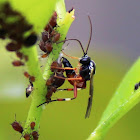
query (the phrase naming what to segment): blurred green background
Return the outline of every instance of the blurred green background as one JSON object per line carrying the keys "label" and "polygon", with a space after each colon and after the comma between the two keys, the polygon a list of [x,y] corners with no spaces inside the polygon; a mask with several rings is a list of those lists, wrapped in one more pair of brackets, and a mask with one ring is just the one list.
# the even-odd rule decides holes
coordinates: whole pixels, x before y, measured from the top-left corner
{"label": "blurred green background", "polygon": [[[91,45],[88,55],[96,62],[97,68],[96,74],[94,78],[94,88],[95,86],[92,110],[89,120],[84,118],[86,110],[88,97],[89,88],[84,90],[78,91],[78,99],[68,102],[58,102],[50,103],[46,108],[43,113],[40,126],[40,140],[85,140],[93,130],[96,126],[100,118],[110,99],[118,86],[124,75],[128,70],[131,65],[132,65],[133,61],[130,61],[126,54],[120,54],[120,55],[110,52],[107,50],[100,50],[98,46]],[[0,80],[0,106],[1,114],[0,125],[0,140],[11,140],[20,138],[20,134],[16,133],[12,128],[10,124],[15,120],[15,114],[17,115],[16,120],[21,122],[23,126],[24,125],[27,115],[31,100],[31,96],[29,99],[26,99],[25,94],[25,88],[27,87],[28,81],[23,75],[25,68],[23,67],[17,68],[13,67],[11,63],[14,59],[14,54],[7,52],[3,46],[0,49]],[[112,140],[125,139],[130,140],[134,139],[136,140],[140,139],[139,128],[140,130],[140,124],[139,120],[140,114],[139,110],[140,106],[139,104],[128,113],[120,120],[114,126],[109,132],[104,140]],[[67,54],[80,57],[83,54],[79,46],[75,46],[75,50],[70,44],[65,51]],[[54,94],[53,98],[64,97],[71,97],[74,92],[59,92]],[[78,62],[69,59],[74,66]],[[63,87],[71,87],[66,81]],[[3,45],[3,42],[0,43]]]}

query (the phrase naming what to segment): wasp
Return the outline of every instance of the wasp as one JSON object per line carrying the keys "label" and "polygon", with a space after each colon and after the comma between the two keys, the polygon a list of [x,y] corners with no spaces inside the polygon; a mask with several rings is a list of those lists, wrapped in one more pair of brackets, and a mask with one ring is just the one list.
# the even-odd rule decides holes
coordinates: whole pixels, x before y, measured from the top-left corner
{"label": "wasp", "polygon": [[[62,63],[64,67],[51,66],[51,69],[62,70],[65,72],[67,77],[61,76],[59,76],[56,72],[54,76],[54,77],[58,79],[65,80],[67,79],[68,80],[70,84],[74,86],[73,88],[63,89],[56,89],[61,91],[65,90],[70,91],[74,91],[74,97],[72,98],[61,98],[54,100],[46,101],[45,103],[56,101],[68,101],[73,100],[77,98],[77,90],[80,89],[85,89],[86,87],[86,82],[89,81],[90,81],[89,97],[88,102],[87,108],[85,116],[85,118],[88,118],[90,115],[92,105],[93,95],[93,77],[95,73],[96,67],[95,63],[87,54],[90,44],[92,36],[92,23],[90,17],[88,16],[90,24],[90,36],[86,50],[87,51],[85,51],[81,42],[77,39],[67,39],[63,41],[58,42],[57,44],[60,43],[64,42],[71,40],[77,41],[80,45],[81,48],[83,52],[83,56],[80,58],[75,57],[71,56],[70,56],[66,54],[62,51],[63,54],[69,57],[74,59],[78,59],[79,60],[78,67],[74,68],[72,66],[70,62],[64,57],[61,58],[61,63]],[[40,106],[39,104],[38,108]],[[58,87],[60,87],[59,85]]]}
{"label": "wasp", "polygon": [[74,97],[72,98],[65,98],[61,99],[51,100],[51,102],[56,101],[68,101],[73,100],[77,98],[77,89],[85,89],[86,87],[86,82],[89,81],[90,81],[89,97],[88,102],[85,118],[89,117],[90,115],[92,105],[93,95],[93,77],[95,73],[96,67],[95,63],[87,54],[90,44],[92,36],[92,23],[90,17],[88,16],[90,24],[90,36],[86,50],[87,51],[85,51],[81,42],[77,39],[67,39],[63,41],[58,42],[58,43],[65,42],[71,40],[77,41],[80,45],[81,48],[83,52],[83,56],[80,59],[76,57],[74,57],[67,55],[63,52],[65,55],[74,59],[78,59],[79,61],[80,66],[73,68],[70,62],[64,57],[63,56],[61,60],[64,67],[64,68],[57,67],[53,67],[53,66],[50,68],[57,69],[62,69],[66,72],[66,76],[68,77],[63,77],[57,76],[55,73],[55,77],[61,79],[66,79],[68,80],[70,84],[74,86],[74,88],[70,89],[57,89],[60,90],[74,91]]}

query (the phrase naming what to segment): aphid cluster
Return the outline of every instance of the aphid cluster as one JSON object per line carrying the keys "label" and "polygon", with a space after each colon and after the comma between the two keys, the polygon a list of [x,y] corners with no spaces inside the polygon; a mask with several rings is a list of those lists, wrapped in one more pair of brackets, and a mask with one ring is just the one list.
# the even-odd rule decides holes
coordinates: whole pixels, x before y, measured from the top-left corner
{"label": "aphid cluster", "polygon": [[37,131],[33,131],[35,127],[35,122],[31,122],[30,125],[30,127],[32,131],[30,134],[26,134],[23,136],[25,140],[31,140],[29,139],[33,138],[33,140],[38,140],[39,136],[38,132]]}
{"label": "aphid cluster", "polygon": [[[36,82],[35,81],[35,77],[30,75],[29,74],[28,72],[24,72],[24,75],[27,79],[28,77],[30,82]],[[31,83],[29,84],[33,85]]]}
{"label": "aphid cluster", "polygon": [[52,43],[56,43],[59,39],[60,38],[60,34],[56,32],[58,31],[55,30],[55,27],[57,27],[57,14],[58,13],[54,12],[49,22],[44,29],[44,32],[42,32],[42,37],[40,42],[39,45],[40,49],[46,54],[44,54],[40,57],[45,58],[49,55],[47,54],[50,54],[52,52],[53,48],[53,47]]}
{"label": "aphid cluster", "polygon": [[[30,125],[31,131],[33,131],[29,134],[24,134],[23,136],[25,140],[31,140],[32,137],[33,139],[34,140],[38,140],[39,136],[38,132],[36,131],[34,131],[35,126],[35,122],[31,122]],[[20,123],[16,121],[15,121],[11,124],[14,130],[22,134],[22,133],[24,130]]]}
{"label": "aphid cluster", "polygon": [[39,139],[39,135],[37,131],[34,131],[29,134],[26,134],[23,136],[25,140],[31,140],[32,137],[33,139],[34,140],[38,140]]}
{"label": "aphid cluster", "polygon": [[11,52],[15,52],[17,56],[20,60],[17,60],[12,62],[13,65],[16,66],[23,66],[24,64],[25,63],[21,61],[23,58],[26,62],[28,59],[28,57],[21,53],[20,50],[24,44],[25,47],[29,47],[35,44],[37,40],[37,35],[34,33],[33,32],[29,35],[25,37],[24,34],[25,32],[29,31],[34,27],[31,24],[27,23],[27,22],[23,16],[18,12],[12,9],[12,8],[9,3],[6,3],[0,6],[0,37],[1,39],[10,38],[11,40],[11,42],[7,44],[6,49]]}

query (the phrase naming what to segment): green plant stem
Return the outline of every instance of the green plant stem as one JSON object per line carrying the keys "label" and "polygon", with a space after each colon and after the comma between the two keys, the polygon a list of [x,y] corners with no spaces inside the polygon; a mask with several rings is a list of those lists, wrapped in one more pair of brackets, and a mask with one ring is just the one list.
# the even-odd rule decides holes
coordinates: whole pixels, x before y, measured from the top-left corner
{"label": "green plant stem", "polygon": [[[57,44],[52,44],[53,46],[53,50],[51,54],[49,54],[46,65],[44,74],[42,75],[38,61],[37,52],[36,48],[34,47],[28,48],[30,49],[25,48],[21,51],[26,55],[29,56],[29,60],[27,61],[27,65],[29,72],[29,74],[35,76],[34,89],[32,99],[32,101],[26,122],[25,127],[23,134],[29,134],[32,132],[30,127],[30,123],[34,121],[36,124],[34,131],[38,131],[39,126],[40,122],[41,115],[43,110],[43,106],[37,108],[37,106],[46,101],[45,97],[47,92],[46,82],[45,80],[50,77],[51,73],[50,68],[51,63],[57,59],[62,48],[63,43]],[[65,8],[62,9],[64,10],[58,13],[63,13],[64,17],[63,19],[59,20],[58,21],[59,26],[57,29],[57,31],[61,34],[60,41],[65,39],[67,33],[70,27],[70,26],[74,19],[73,17],[74,13],[74,11],[70,12],[72,13],[67,13],[65,12]],[[63,0],[62,1],[63,5],[64,5]],[[66,13],[64,15],[63,11],[64,12]],[[60,2],[59,0],[59,4],[60,6]],[[22,139],[24,139],[23,137]]]}
{"label": "green plant stem", "polygon": [[34,46],[30,48],[23,48],[22,51],[24,54],[25,55],[27,55],[29,60],[28,60],[26,64],[28,69],[29,74],[33,76],[35,76],[35,82],[33,83],[34,87],[34,90],[32,94],[33,94],[32,98],[32,102],[29,110],[28,115],[25,126],[24,132],[23,134],[27,133],[28,135],[31,131],[30,126],[30,123],[34,121],[36,123],[35,130],[36,131],[37,131],[39,127],[41,114],[43,110],[43,108],[42,107],[38,108],[36,107],[40,104],[45,101],[45,98],[44,98],[47,91],[47,88],[46,88],[44,79],[43,79],[41,70],[39,65],[37,51],[35,46]]}
{"label": "green plant stem", "polygon": [[66,9],[64,0],[61,0],[57,1],[57,6],[56,4],[55,10],[57,11],[58,17],[57,21],[59,24],[59,21],[63,21],[63,17],[64,18],[66,13]]}

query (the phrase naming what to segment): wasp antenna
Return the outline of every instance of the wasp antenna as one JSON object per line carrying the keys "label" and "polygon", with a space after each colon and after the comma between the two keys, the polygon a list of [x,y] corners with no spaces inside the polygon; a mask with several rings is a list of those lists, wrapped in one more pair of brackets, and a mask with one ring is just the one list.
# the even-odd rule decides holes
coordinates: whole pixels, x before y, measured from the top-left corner
{"label": "wasp antenna", "polygon": [[81,40],[75,39],[66,39],[62,41],[55,43],[58,44],[64,42],[65,44],[66,41],[73,40],[78,42],[79,43],[82,50],[85,56],[85,54],[86,54],[83,47],[81,42],[79,41]]}
{"label": "wasp antenna", "polygon": [[92,35],[92,24],[89,14],[88,16],[90,24],[90,36],[87,47],[85,55],[86,54],[87,54],[88,49],[91,41]]}

